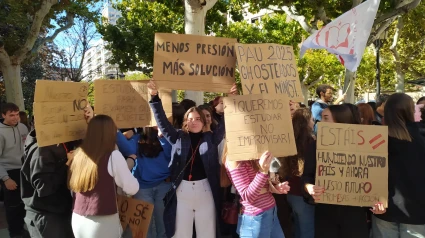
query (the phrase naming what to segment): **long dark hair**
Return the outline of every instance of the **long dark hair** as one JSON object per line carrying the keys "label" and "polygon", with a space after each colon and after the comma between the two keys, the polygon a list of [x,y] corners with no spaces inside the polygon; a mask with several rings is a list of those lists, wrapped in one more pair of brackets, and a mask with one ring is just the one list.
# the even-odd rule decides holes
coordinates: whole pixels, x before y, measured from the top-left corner
{"label": "long dark hair", "polygon": [[414,114],[415,110],[414,107],[414,103],[411,97],[406,94],[402,93],[395,93],[390,96],[386,102],[385,106],[384,111],[385,124],[388,125],[388,130],[389,136],[402,140],[411,141],[411,137],[409,131],[407,130],[406,123],[410,122],[414,122]]}
{"label": "long dark hair", "polygon": [[332,105],[328,107],[332,115],[333,119],[335,123],[358,124],[360,124],[361,119],[359,115],[358,110],[354,105],[350,104],[344,104],[342,105]]}
{"label": "long dark hair", "polygon": [[158,138],[158,131],[156,128],[152,127],[144,127],[140,137],[138,149],[139,149],[139,154],[142,156],[150,158],[156,158],[163,149],[160,142]]}
{"label": "long dark hair", "polygon": [[286,175],[301,176],[303,169],[299,166],[302,165],[304,161],[305,151],[307,147],[313,140],[312,133],[312,129],[309,125],[310,119],[311,121],[312,114],[310,110],[306,108],[300,108],[293,113],[292,122],[294,131],[295,141],[297,149],[297,155],[287,157],[283,159],[284,164],[281,168],[283,169],[283,174],[280,175]]}
{"label": "long dark hair", "polygon": [[[211,106],[207,105],[201,105],[197,107],[199,108],[198,109],[202,110],[201,111],[205,110],[209,112],[211,117],[211,120],[212,122],[210,126],[211,130],[214,130],[216,127],[218,123],[217,122],[214,117],[213,112],[213,110]],[[206,117],[205,113],[204,116]]]}
{"label": "long dark hair", "polygon": [[173,127],[177,129],[181,129],[183,124],[183,120],[185,112],[185,111],[183,106],[179,104],[176,104],[172,106],[172,113],[173,123]]}

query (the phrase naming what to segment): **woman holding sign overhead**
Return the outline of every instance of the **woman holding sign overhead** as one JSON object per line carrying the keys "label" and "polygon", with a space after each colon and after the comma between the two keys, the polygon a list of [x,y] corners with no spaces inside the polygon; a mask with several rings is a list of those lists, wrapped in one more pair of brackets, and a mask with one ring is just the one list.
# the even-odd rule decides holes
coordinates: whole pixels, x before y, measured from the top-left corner
{"label": "woman holding sign overhead", "polygon": [[[369,238],[369,232],[367,222],[367,210],[362,207],[340,205],[322,204],[316,204],[315,213],[315,238]],[[313,197],[315,201],[320,201],[321,195],[325,192],[325,188],[315,184],[316,170],[316,142],[311,143],[306,152],[305,157],[304,172],[302,176],[305,191]],[[322,111],[322,122],[335,123],[356,124],[360,124],[360,119],[352,106],[344,105],[332,105]],[[372,210],[376,213],[381,213],[386,212],[382,204],[375,204],[375,206]]]}
{"label": "woman holding sign overhead", "polygon": [[[222,140],[225,132],[223,120],[220,122],[216,129],[212,132],[206,130],[206,120],[203,112],[195,107],[190,108],[186,113],[184,117],[183,129],[177,131],[168,120],[166,116],[154,82],[153,80],[147,84],[152,98],[150,104],[160,131],[172,146],[170,171],[172,186],[165,198],[164,225],[166,229],[167,237],[184,238],[188,238],[192,237],[193,229],[193,223],[195,220],[196,232],[199,237],[206,238],[214,238],[220,235],[216,226],[219,213],[219,203],[220,199],[219,194],[220,185],[219,180],[219,168],[217,146]],[[237,92],[236,86],[232,86],[231,93],[234,94]]]}
{"label": "woman holding sign overhead", "polygon": [[388,126],[388,132],[389,136],[388,141],[388,192],[389,196],[387,213],[380,215],[376,214],[372,218],[372,230],[374,238],[392,237],[425,237],[425,175],[424,171],[425,167],[425,139],[421,136],[418,125],[414,122],[414,104],[412,98],[405,94],[397,93],[390,96],[387,101],[385,106],[384,113],[385,122]]}

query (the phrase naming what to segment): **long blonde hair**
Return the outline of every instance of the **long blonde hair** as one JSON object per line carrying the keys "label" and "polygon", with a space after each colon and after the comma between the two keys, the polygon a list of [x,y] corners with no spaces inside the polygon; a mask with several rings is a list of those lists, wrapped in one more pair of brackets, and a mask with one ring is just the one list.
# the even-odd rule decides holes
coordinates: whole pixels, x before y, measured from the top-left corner
{"label": "long blonde hair", "polygon": [[71,191],[78,193],[85,192],[93,190],[98,181],[98,166],[103,158],[104,159],[112,153],[115,149],[117,128],[112,118],[105,115],[97,115],[89,122],[86,135],[81,146],[76,151],[70,167],[68,176],[69,180],[69,187]]}

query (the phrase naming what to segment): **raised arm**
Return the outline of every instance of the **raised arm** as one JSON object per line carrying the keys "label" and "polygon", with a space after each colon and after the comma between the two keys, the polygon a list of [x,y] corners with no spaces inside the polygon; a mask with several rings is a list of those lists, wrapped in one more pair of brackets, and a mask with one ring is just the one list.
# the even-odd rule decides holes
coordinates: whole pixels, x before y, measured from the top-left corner
{"label": "raised arm", "polygon": [[137,134],[137,135],[132,136],[132,138],[128,139],[119,131],[117,131],[117,136],[116,134],[117,139],[116,142],[119,150],[124,156],[135,155],[137,154],[137,148],[138,142],[140,135]]}
{"label": "raised arm", "polygon": [[166,157],[168,162],[172,161],[171,160],[171,153],[172,147],[170,143],[163,137],[160,137],[159,140],[163,149],[164,154]]}
{"label": "raised arm", "polygon": [[168,120],[164,111],[162,103],[158,95],[158,92],[156,88],[155,84],[152,79],[148,84],[148,88],[149,92],[152,97],[151,102],[150,100],[150,105],[159,129],[170,144],[175,144],[178,137],[178,132]]}

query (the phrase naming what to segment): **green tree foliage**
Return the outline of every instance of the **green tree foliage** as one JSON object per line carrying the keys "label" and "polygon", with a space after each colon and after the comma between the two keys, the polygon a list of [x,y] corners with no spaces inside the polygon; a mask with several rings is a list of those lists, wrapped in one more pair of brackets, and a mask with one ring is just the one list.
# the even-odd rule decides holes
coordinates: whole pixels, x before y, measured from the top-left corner
{"label": "green tree foliage", "polygon": [[[165,0],[151,1],[129,0],[124,0],[113,6],[122,13],[122,17],[118,20],[116,25],[104,24],[99,24],[97,27],[100,33],[109,44],[107,48],[113,53],[109,63],[118,64],[122,71],[133,70],[140,70],[146,73],[152,72],[154,48],[154,37],[156,32],[184,34],[184,8],[183,1],[173,1]],[[226,16],[227,10],[232,9],[232,15],[234,19],[241,19],[240,5],[234,4],[229,4],[228,1],[219,0],[212,9],[207,12],[205,34],[210,34],[219,32],[226,24],[227,19]]]}
{"label": "green tree foliage", "polygon": [[26,60],[30,60],[35,58],[39,50],[47,43],[52,42],[59,33],[68,29],[73,25],[75,19],[86,19],[95,20],[97,12],[90,10],[98,0],[22,0],[18,1],[14,0],[2,0],[0,4],[0,69],[3,73],[8,101],[14,102],[23,108],[24,106],[23,100],[20,70],[21,64]]}
{"label": "green tree foliage", "polygon": [[39,59],[35,59],[35,60],[29,63],[25,64],[22,65],[22,74],[21,72],[22,80],[22,87],[23,91],[25,108],[27,112],[31,115],[33,115],[33,108],[35,88],[36,80],[42,79],[44,74],[44,70],[42,65],[42,61]]}
{"label": "green tree foliage", "polygon": [[[285,12],[288,16],[297,21],[304,30],[310,34],[319,29],[353,7],[363,2],[362,0],[342,1],[290,0],[281,1],[279,0],[266,0],[262,1],[252,0],[232,0],[235,1],[242,1],[250,4],[250,10],[255,11],[265,8],[270,8],[276,11],[280,11]],[[421,1],[419,0],[382,0],[380,4],[379,10],[373,26],[371,34],[368,40],[368,46],[381,36],[396,19],[398,17],[416,8]],[[371,69],[372,64],[367,60],[363,60],[362,64],[358,70],[368,74],[364,77],[362,72],[357,72],[357,77],[360,77],[358,82],[354,85],[356,90],[356,95],[367,88],[363,86],[366,81],[371,83]],[[354,98],[353,91],[349,91],[347,96],[351,102]],[[345,87],[349,87],[352,77],[347,73],[349,81],[345,82]],[[384,71],[390,68],[386,63],[383,70]],[[368,53],[365,53],[365,56],[372,56]],[[415,16],[422,20],[421,16]],[[385,76],[383,80],[388,80]],[[368,61],[368,64],[363,63]],[[383,61],[387,61],[385,58]]]}
{"label": "green tree foliage", "polygon": [[121,11],[122,17],[118,20],[116,25],[106,24],[101,24],[97,26],[100,33],[105,41],[109,42],[107,49],[112,52],[111,64],[118,64],[122,71],[131,70],[142,70],[146,72],[151,71],[153,62],[154,36],[156,32],[169,32],[184,33],[184,22],[182,9],[178,7],[174,7],[158,2],[131,0],[124,0],[113,7]]}
{"label": "green tree foliage", "polygon": [[[423,0],[419,6],[402,17],[403,25],[397,45],[397,50],[400,56],[399,62],[401,63],[402,69],[406,75],[406,80],[413,80],[419,78],[425,77],[425,34],[424,36],[425,28],[425,19],[423,16],[425,9],[425,3]],[[394,35],[394,29],[396,25],[394,22],[393,26],[389,32],[390,37]],[[387,39],[387,44],[390,45],[394,39],[392,38]]]}

